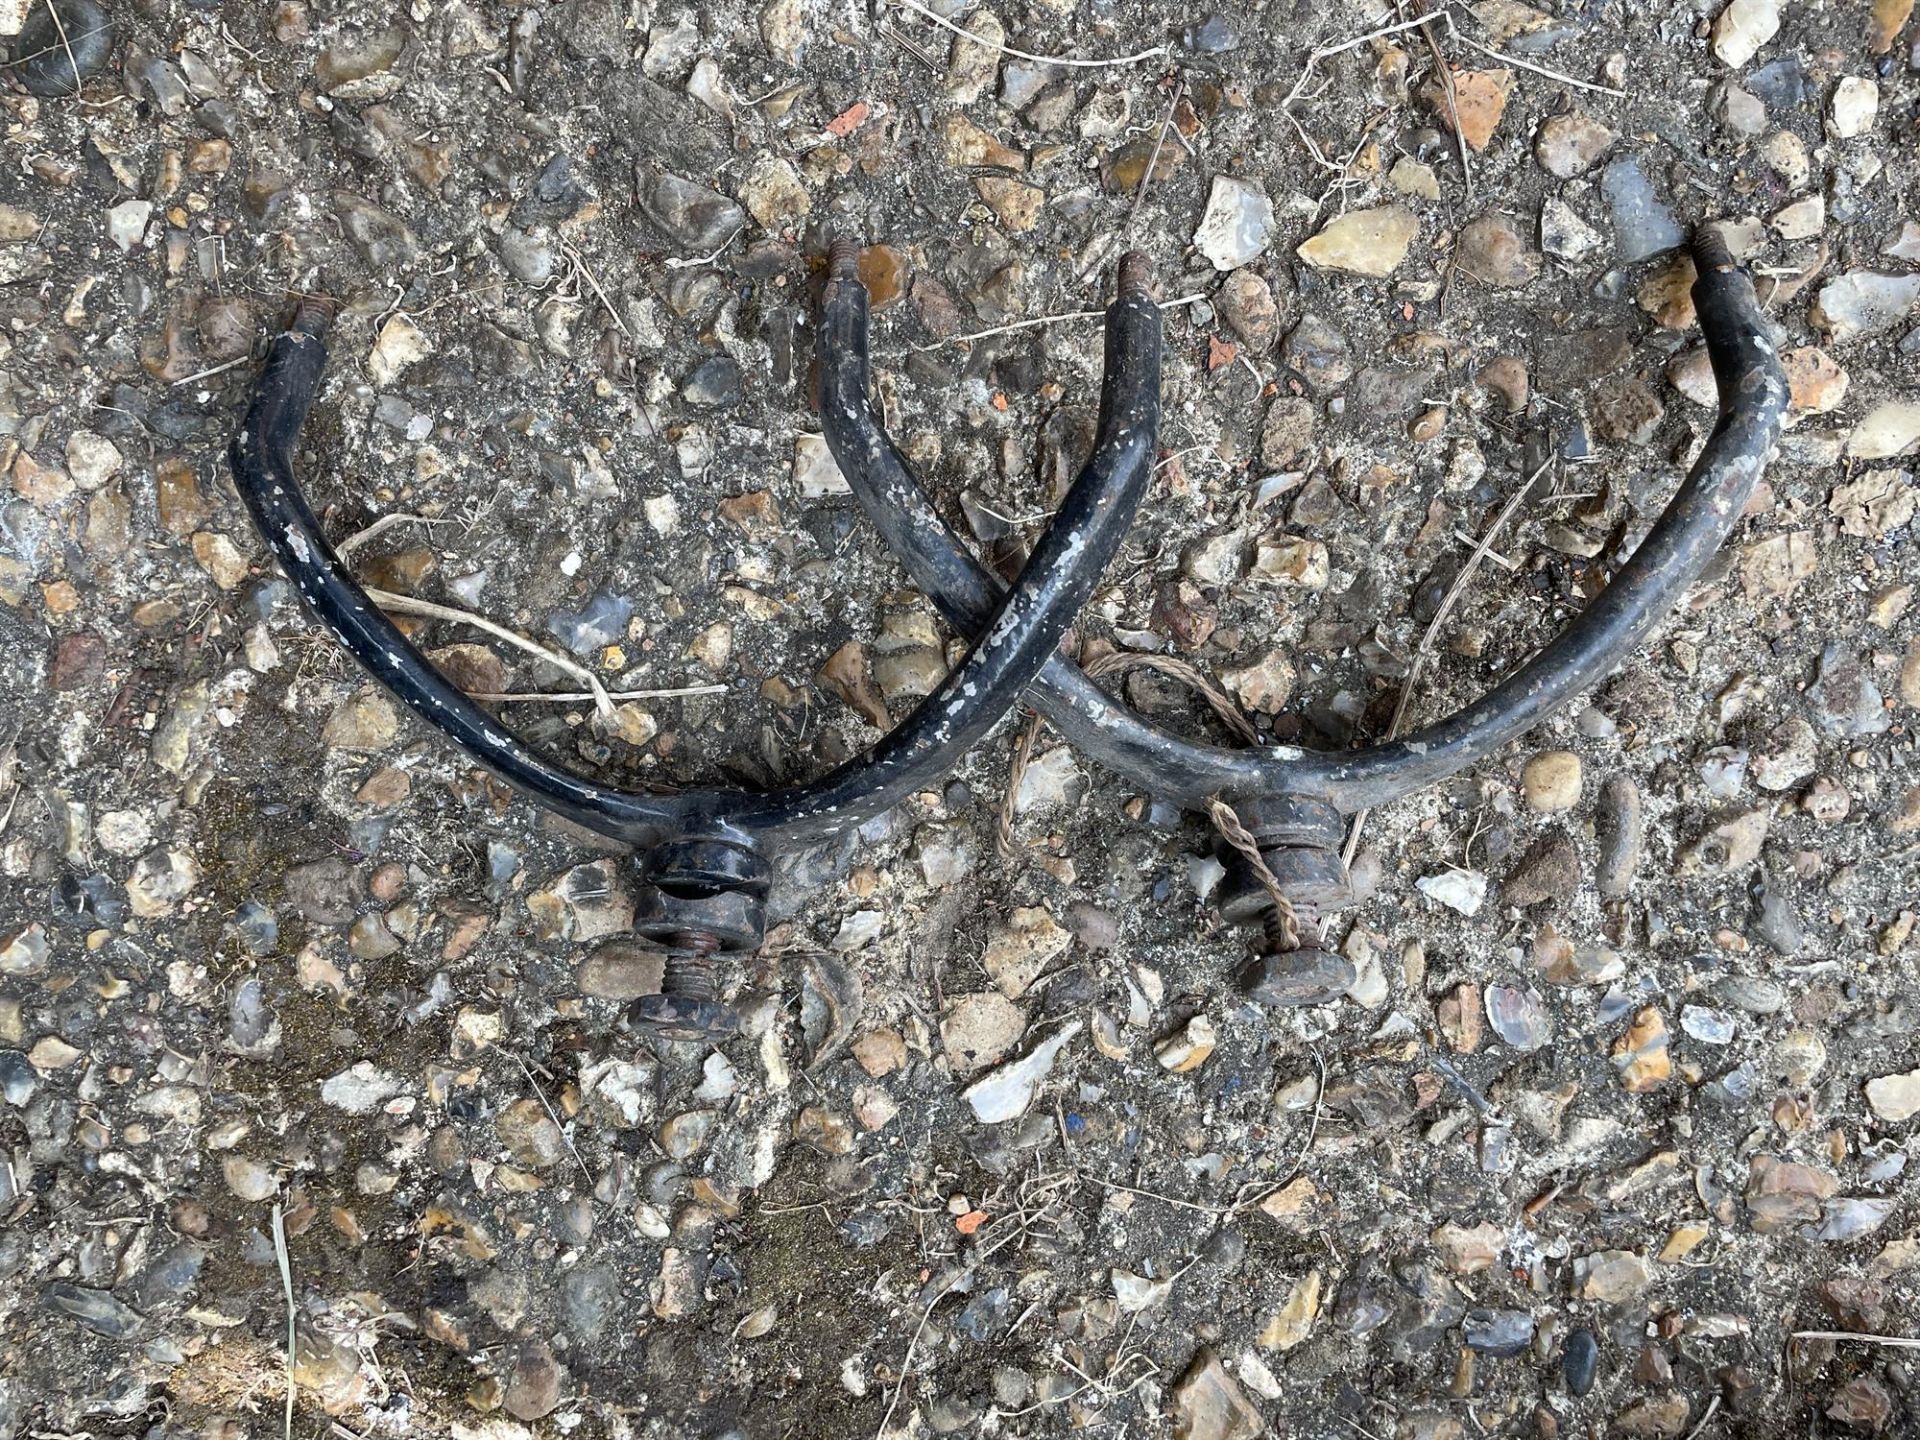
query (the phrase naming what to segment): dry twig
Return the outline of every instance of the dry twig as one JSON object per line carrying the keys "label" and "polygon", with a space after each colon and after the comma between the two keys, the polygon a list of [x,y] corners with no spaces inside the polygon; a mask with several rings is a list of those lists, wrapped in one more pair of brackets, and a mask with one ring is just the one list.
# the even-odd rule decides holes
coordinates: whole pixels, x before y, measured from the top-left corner
{"label": "dry twig", "polygon": [[570,243],[562,241],[562,250],[578,270],[615,324],[630,343],[635,342],[635,337],[626,320],[615,307],[580,251]]}
{"label": "dry twig", "polygon": [[[1494,541],[1552,464],[1551,458],[1536,469],[1503,507],[1484,533],[1444,596],[1415,649],[1385,739],[1392,741],[1400,736],[1415,686],[1439,632],[1482,562],[1491,554]],[[1355,814],[1344,853],[1344,862],[1350,866],[1357,851],[1361,831],[1369,811],[1361,810]]]}
{"label": "dry twig", "polygon": [[1222,1207],[1184,1200],[1162,1193],[1130,1186],[1093,1176],[1096,1183],[1106,1190],[1149,1198],[1174,1207],[1189,1210],[1224,1219],[1233,1213],[1231,1207]]}
{"label": "dry twig", "polygon": [[55,44],[12,56],[7,63],[15,67],[51,54],[58,50],[66,51],[74,75],[78,77],[78,67],[74,60],[71,41],[91,39],[104,32],[108,27],[99,26],[69,37],[51,0],[44,0],[55,24],[58,37]]}
{"label": "dry twig", "polygon": [[1231,1205],[1219,1206],[1185,1200],[1166,1194],[1095,1177],[1096,1182],[1107,1190],[1148,1198],[1171,1206],[1212,1216],[1223,1221],[1259,1204],[1299,1175],[1316,1139],[1323,1108],[1326,1079],[1325,1062],[1317,1049],[1311,1049],[1318,1075],[1315,1102],[1304,1141],[1296,1152],[1293,1164],[1279,1179],[1263,1187],[1251,1195],[1238,1198]]}
{"label": "dry twig", "polygon": [[[632,348],[638,349],[638,341],[627,321],[615,307],[582,254],[575,246],[563,241],[562,249]],[[640,394],[636,375],[633,395],[634,405],[650,436],[657,440],[659,433],[645,400]],[[685,264],[700,264],[717,257],[727,247],[723,245],[711,258],[681,262]],[[737,230],[734,237],[728,237],[727,246],[738,235]]]}
{"label": "dry twig", "polygon": [[276,1202],[271,1211],[272,1236],[280,1275],[282,1280],[287,1319],[286,1346],[284,1434],[287,1440],[292,1438],[295,1403],[295,1372],[297,1339],[295,1305],[290,1259],[285,1232],[282,1206]]}
{"label": "dry twig", "polygon": [[1299,77],[1279,107],[1313,157],[1322,167],[1339,172],[1343,167],[1327,157],[1293,114],[1292,107],[1305,93],[1306,87],[1320,62],[1356,48],[1373,40],[1423,26],[1427,22],[1424,16],[1383,26],[1335,45],[1320,47],[1309,53]]}
{"label": "dry twig", "polygon": [[551,1121],[559,1132],[563,1141],[590,1189],[594,1183],[594,1177],[577,1150],[571,1137],[567,1134],[566,1127],[523,1057],[516,1053],[513,1057],[519,1065]]}
{"label": "dry twig", "polygon": [[388,530],[407,523],[416,523],[428,527],[449,522],[444,518],[434,518],[406,512],[391,512],[377,518],[364,528],[342,540],[335,548],[336,554],[344,561],[356,551]]}
{"label": "dry twig", "polygon": [[[603,691],[607,698],[616,701],[648,700],[686,698],[726,693],[728,688],[724,683],[708,684],[650,689]],[[551,703],[575,703],[600,698],[589,690],[576,692],[468,692],[468,698],[487,703],[534,702]]]}
{"label": "dry twig", "polygon": [[1178,83],[1170,100],[1136,192],[1123,233],[1131,234],[1147,194],[1153,182],[1155,170],[1178,104],[1184,93],[1185,85],[1184,78]]}
{"label": "dry twig", "polygon": [[967,1268],[957,1270],[929,1301],[911,1338],[901,1364],[901,1369],[888,1404],[875,1433],[875,1440],[883,1438],[911,1372],[911,1363],[919,1342],[929,1321],[933,1309],[959,1281],[972,1273]]}
{"label": "dry twig", "polygon": [[721,245],[707,255],[688,258],[676,257],[668,257],[662,262],[666,267],[672,269],[694,268],[716,263],[745,229],[744,224],[732,232]]}
{"label": "dry twig", "polygon": [[67,33],[63,18],[53,0],[44,0],[45,7],[58,35],[60,47],[64,50],[74,81],[74,93],[78,94],[82,86],[82,81],[78,61]]}
{"label": "dry twig", "polygon": [[252,356],[248,354],[212,367],[206,368],[170,383],[170,388],[180,388],[221,374],[250,363]]}
{"label": "dry twig", "polygon": [[1722,1398],[1718,1392],[1710,1397],[1709,1403],[1699,1422],[1688,1433],[1686,1440],[1697,1440],[1721,1408]]}
{"label": "dry twig", "polygon": [[1441,82],[1447,103],[1450,120],[1462,169],[1466,198],[1470,204],[1474,199],[1475,193],[1468,142],[1462,128],[1459,114],[1456,86],[1448,60],[1436,37],[1423,0],[1412,0],[1416,17],[1421,21],[1420,30],[1434,57],[1437,74]]}
{"label": "dry twig", "polygon": [[1000,808],[996,831],[996,846],[1000,854],[1008,856],[1015,854],[1014,819],[1017,796],[1027,770],[1042,721],[1038,712],[1030,712],[1012,756],[1007,784]]}
{"label": "dry twig", "polygon": [[611,716],[614,707],[611,697],[592,671],[570,658],[475,613],[410,596],[378,589],[367,589],[365,593],[381,609],[391,612],[470,625],[543,660],[579,680],[588,687],[597,710],[604,716]]}
{"label": "dry twig", "polygon": [[[919,354],[941,349],[947,346],[966,343],[1027,329],[1045,326],[1058,322],[1104,317],[1106,311],[1102,309],[1089,309],[1071,312],[1063,312],[1009,323],[982,330],[948,337],[912,347]],[[1197,292],[1157,303],[1160,309],[1167,310],[1195,303],[1208,298],[1203,292]]]}
{"label": "dry twig", "polygon": [[1627,91],[1587,81],[1583,81],[1528,60],[1507,54],[1460,34],[1452,24],[1450,15],[1447,19],[1450,35],[1502,64],[1525,69],[1562,83],[1581,89],[1618,98],[1630,98]]}
{"label": "dry twig", "polygon": [[1103,59],[1095,59],[1042,55],[984,39],[914,0],[894,0],[902,7],[930,20],[964,40],[1005,55],[1038,63],[1075,68],[1099,68],[1128,66],[1169,54],[1169,46],[1162,45],[1130,55]]}
{"label": "dry twig", "polygon": [[1317,1081],[1314,1106],[1310,1118],[1306,1136],[1295,1156],[1294,1164],[1280,1179],[1263,1188],[1257,1193],[1244,1199],[1236,1200],[1229,1213],[1236,1213],[1259,1204],[1270,1195],[1276,1193],[1301,1173],[1317,1137],[1317,1132],[1323,1109],[1327,1075],[1325,1062],[1317,1048],[1308,1047],[1316,1065]]}
{"label": "dry twig", "polygon": [[1798,1331],[1790,1333],[1789,1340],[1821,1340],[1839,1342],[1844,1341],[1864,1343],[1889,1348],[1920,1349],[1920,1338],[1884,1335],[1861,1332],[1823,1331]]}

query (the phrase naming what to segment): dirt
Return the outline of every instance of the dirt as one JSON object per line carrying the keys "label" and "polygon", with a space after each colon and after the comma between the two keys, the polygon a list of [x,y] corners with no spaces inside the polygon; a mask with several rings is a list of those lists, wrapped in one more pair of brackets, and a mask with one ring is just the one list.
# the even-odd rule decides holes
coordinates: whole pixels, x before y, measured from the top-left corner
{"label": "dirt", "polygon": [[[1920,657],[1914,553],[1915,109],[1920,40],[1899,3],[1789,4],[1747,58],[1774,6],[1456,5],[1415,29],[1411,7],[1274,3],[1201,12],[1137,0],[988,5],[1011,48],[1106,63],[1033,73],[901,4],[115,2],[100,37],[80,0],[0,0],[0,398],[0,1435],[262,1435],[283,1428],[289,1281],[298,1340],[297,1435],[826,1437],[912,1435],[1751,1437],[1914,1433],[1914,1223],[1911,1113],[1873,1080],[1916,1072]],[[766,946],[729,980],[744,1032],[714,1053],[635,1030],[614,972],[637,878],[629,853],[519,799],[394,705],[303,614],[235,495],[223,451],[298,294],[334,302],[326,381],[301,439],[301,482],[335,545],[398,516],[350,552],[357,573],[564,650],[592,603],[615,617],[572,656],[623,698],[601,716],[572,675],[469,625],[402,622],[448,668],[545,756],[618,785],[762,787],[819,776],[900,720],[963,650],[845,492],[802,493],[817,292],[834,235],[870,246],[877,396],[943,515],[1008,574],[1039,535],[1090,443],[1114,260],[1143,250],[1166,308],[1160,456],[1148,498],[1068,648],[1175,655],[1274,743],[1340,749],[1435,719],[1482,693],[1578,614],[1644,534],[1711,430],[1677,240],[1723,220],[1808,377],[1759,495],[1708,572],[1632,663],[1491,761],[1365,817],[1352,869],[1361,898],[1325,929],[1360,978],[1335,1005],[1265,1011],[1235,985],[1256,937],[1216,913],[1213,827],[1036,733],[1016,808],[1022,709],[929,791],[819,848],[781,855]],[[1138,668],[1099,683],[1169,729],[1238,744],[1193,685]],[[1069,1026],[1072,1034],[1018,1116],[985,1124],[967,1093]],[[22,52],[57,16],[85,76],[78,91]],[[1609,131],[1569,159],[1535,138],[1570,111]],[[1526,762],[1560,751],[1561,801],[1526,798]],[[1878,275],[1884,313],[1851,317],[1836,279]],[[1644,812],[1638,861],[1620,863],[1622,780]],[[1549,466],[1506,527],[1489,527],[1544,458]]]}

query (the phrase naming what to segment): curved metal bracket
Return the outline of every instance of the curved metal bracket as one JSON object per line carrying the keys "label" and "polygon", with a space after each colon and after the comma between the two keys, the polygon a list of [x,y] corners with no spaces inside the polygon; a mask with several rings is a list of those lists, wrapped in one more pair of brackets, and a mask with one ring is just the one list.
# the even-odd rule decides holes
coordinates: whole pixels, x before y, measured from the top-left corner
{"label": "curved metal bracket", "polygon": [[[1692,242],[1698,275],[1692,294],[1720,392],[1721,416],[1701,455],[1658,520],[1606,590],[1552,642],[1474,705],[1401,739],[1345,753],[1323,753],[1282,746],[1231,750],[1190,741],[1163,731],[1107,697],[1078,667],[1059,655],[1049,658],[1029,698],[1072,744],[1153,793],[1199,810],[1218,797],[1241,805],[1281,798],[1315,804],[1336,817],[1410,794],[1476,763],[1536,725],[1615,669],[1682,598],[1737,523],[1782,428],[1789,390],[1764,312],[1717,229],[1702,227]],[[830,283],[823,304],[821,360],[836,393],[863,401],[822,411],[828,443],[865,511],[912,576],[957,627],[975,627],[988,612],[1003,582],[972,556],[926,495],[868,404],[867,308],[864,290]],[[1298,989],[1298,998],[1326,998],[1341,970],[1316,949],[1301,961],[1317,978]],[[1311,883],[1302,875],[1299,907],[1316,913],[1324,906],[1322,865],[1315,863]],[[1263,984],[1276,998],[1285,985]]]}
{"label": "curved metal bracket", "polygon": [[[820,839],[861,823],[937,782],[1015,704],[1087,602],[1119,545],[1152,473],[1158,416],[1160,315],[1149,297],[1145,260],[1132,255],[1119,266],[1119,296],[1107,315],[1110,360],[1099,441],[1014,585],[997,598],[963,660],[918,708],[863,755],[812,782],[761,794],[721,789],[660,794],[624,790],[587,779],[539,756],[431,665],[368,597],[324,537],[294,475],[293,452],[327,364],[323,336],[331,309],[323,302],[303,299],[288,330],[274,340],[230,457],[236,487],[253,520],[312,615],[383,686],[474,761],[567,819],[642,849],[661,847],[647,863],[647,894],[660,911],[647,922],[678,947],[672,953],[702,957],[758,948],[766,866],[775,845]],[[842,280],[854,274],[853,248],[837,245],[831,264]],[[682,964],[680,979],[711,1001],[713,987]]]}

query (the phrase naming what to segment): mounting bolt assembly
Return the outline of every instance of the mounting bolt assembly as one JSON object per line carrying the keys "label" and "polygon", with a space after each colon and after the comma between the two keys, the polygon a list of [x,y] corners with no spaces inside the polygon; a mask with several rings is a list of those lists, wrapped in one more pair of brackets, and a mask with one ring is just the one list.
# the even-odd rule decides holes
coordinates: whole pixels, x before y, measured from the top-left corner
{"label": "mounting bolt assembly", "polygon": [[766,858],[744,838],[682,838],[653,847],[640,861],[642,883],[636,898],[635,933],[665,952],[660,994],[640,997],[629,1008],[628,1019],[670,1039],[717,1043],[737,1030],[738,1014],[724,999],[741,957],[757,951],[764,936],[766,898],[772,870]]}
{"label": "mounting bolt assembly", "polygon": [[1221,915],[1233,924],[1261,929],[1260,947],[1238,977],[1239,986],[1254,999],[1269,1005],[1321,1004],[1337,999],[1354,981],[1357,972],[1348,960],[1324,949],[1323,920],[1327,915],[1352,903],[1351,887],[1340,852],[1346,826],[1340,811],[1326,800],[1280,792],[1239,801],[1235,812],[1257,844],[1269,876],[1260,876],[1249,857],[1223,840],[1216,841],[1216,852],[1226,871],[1214,893]]}

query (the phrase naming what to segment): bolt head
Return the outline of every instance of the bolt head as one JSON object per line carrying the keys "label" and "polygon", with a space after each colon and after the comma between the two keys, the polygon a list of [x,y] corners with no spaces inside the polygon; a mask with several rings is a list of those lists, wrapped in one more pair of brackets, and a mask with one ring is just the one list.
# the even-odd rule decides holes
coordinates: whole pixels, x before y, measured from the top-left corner
{"label": "bolt head", "polygon": [[1295,951],[1255,955],[1237,977],[1240,988],[1258,1003],[1273,1007],[1292,1007],[1327,1004],[1337,1001],[1358,977],[1354,966],[1343,958],[1317,948],[1302,948]]}
{"label": "bolt head", "polygon": [[660,994],[641,996],[631,1005],[627,1016],[629,1023],[664,1039],[718,1045],[732,1038],[739,1030],[739,1016],[735,1008],[722,1002]]}

